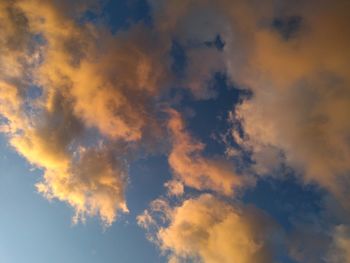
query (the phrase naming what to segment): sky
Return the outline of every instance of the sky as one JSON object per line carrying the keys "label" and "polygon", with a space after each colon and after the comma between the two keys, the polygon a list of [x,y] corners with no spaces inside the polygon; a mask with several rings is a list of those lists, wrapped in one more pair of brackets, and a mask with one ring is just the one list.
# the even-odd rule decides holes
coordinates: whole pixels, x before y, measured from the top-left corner
{"label": "sky", "polygon": [[171,1],[161,0],[0,0],[0,263],[78,263],[190,263],[350,263],[350,48],[350,2],[325,0],[290,1],[192,0]]}

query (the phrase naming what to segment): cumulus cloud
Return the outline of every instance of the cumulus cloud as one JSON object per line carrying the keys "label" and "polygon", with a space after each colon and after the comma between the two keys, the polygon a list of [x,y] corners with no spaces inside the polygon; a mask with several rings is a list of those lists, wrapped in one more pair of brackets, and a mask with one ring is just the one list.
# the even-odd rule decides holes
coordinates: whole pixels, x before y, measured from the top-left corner
{"label": "cumulus cloud", "polygon": [[[0,2],[0,104],[1,122],[0,131],[7,135],[10,144],[29,162],[43,171],[42,180],[36,185],[39,192],[49,199],[55,198],[70,204],[75,210],[74,222],[85,220],[86,216],[99,216],[106,226],[112,224],[119,212],[129,212],[125,196],[128,179],[128,162],[143,143],[149,143],[147,149],[155,148],[156,143],[170,144],[168,162],[174,177],[165,184],[169,197],[181,203],[174,205],[161,198],[151,202],[151,208],[137,218],[139,225],[153,231],[147,236],[169,255],[169,261],[260,263],[274,262],[276,245],[284,242],[280,229],[265,213],[255,207],[229,203],[214,196],[233,197],[237,189],[254,185],[255,175],[265,176],[276,173],[284,163],[294,169],[306,183],[316,183],[331,193],[349,213],[350,125],[348,118],[350,107],[349,1],[299,1],[295,3],[279,1],[237,1],[221,0],[214,2],[205,0],[163,1],[151,1],[154,26],[150,27],[139,24],[132,25],[126,30],[113,34],[102,24],[80,20],[86,8],[95,1],[63,1],[19,0]],[[196,99],[208,99],[215,94],[207,84],[216,71],[225,72],[234,84],[252,91],[252,97],[245,99],[231,111],[229,120],[232,124],[230,134],[236,148],[226,151],[234,157],[249,154],[253,164],[246,162],[242,166],[249,166],[242,175],[238,173],[234,164],[223,156],[211,155],[205,151],[205,144],[195,139],[186,128],[185,119],[176,110],[168,110],[168,119],[160,121],[160,105],[172,106],[167,97],[162,97],[169,83],[184,86],[190,90]],[[325,260],[334,263],[349,262],[349,226],[343,222],[326,235],[300,231],[290,238],[290,256],[301,262],[318,262],[320,248],[327,250]],[[184,77],[178,80],[171,73],[171,59],[169,53],[174,38],[185,48],[187,62]],[[189,188],[213,192],[188,199],[185,191]],[[208,46],[219,34],[225,45],[219,50]]]}
{"label": "cumulus cloud", "polygon": [[[234,59],[228,58],[228,62],[231,68],[230,73],[232,78],[253,91],[253,98],[245,101],[235,109],[235,115],[241,122],[246,135],[245,139],[241,146],[253,151],[253,157],[260,167],[272,167],[273,159],[278,163],[281,156],[277,153],[274,158],[260,158],[270,154],[273,149],[281,150],[287,163],[303,176],[306,182],[315,182],[333,193],[347,207],[346,194],[349,184],[349,167],[350,147],[348,137],[350,133],[350,127],[346,119],[350,109],[350,86],[348,58],[349,54],[347,46],[350,42],[348,29],[349,17],[344,11],[349,4],[344,1],[334,2],[324,1],[312,12],[308,4],[297,7],[293,12],[300,17],[299,21],[300,25],[294,29],[296,34],[287,40],[276,25],[267,27],[261,27],[258,20],[253,21],[256,25],[250,34],[250,38],[241,39],[242,44],[252,38],[251,44],[242,63],[236,63]],[[291,15],[286,13],[284,22],[279,22],[287,27],[286,23],[292,20]],[[227,50],[231,57],[235,57],[235,48],[227,46]]]}
{"label": "cumulus cloud", "polygon": [[57,97],[53,112],[46,111],[39,115],[34,125],[32,119],[12,118],[8,119],[11,124],[6,132],[13,147],[32,164],[44,170],[44,181],[37,184],[38,191],[42,193],[49,198],[57,198],[72,205],[76,210],[75,222],[79,219],[84,219],[86,215],[92,215],[99,214],[104,223],[108,225],[114,221],[117,210],[127,211],[124,195],[124,190],[126,183],[126,166],[115,158],[116,152],[101,144],[92,148],[86,148],[74,145],[74,141],[80,136],[83,130],[81,122],[71,115],[71,106]]}
{"label": "cumulus cloud", "polygon": [[[37,184],[38,190],[49,198],[57,198],[70,204],[75,209],[76,215],[73,220],[84,219],[86,215],[99,215],[107,226],[115,220],[117,211],[128,211],[124,195],[127,179],[127,160],[136,146],[161,133],[155,112],[154,100],[167,76],[167,69],[161,63],[170,43],[157,38],[151,30],[141,25],[136,25],[128,31],[113,34],[101,24],[83,23],[78,20],[94,1],[49,1],[31,0],[29,1],[1,1],[0,6],[1,35],[0,40],[0,103],[2,120],[1,129],[8,137],[11,145],[32,164],[43,170],[43,181]],[[126,147],[126,143],[133,143],[133,146]]]}
{"label": "cumulus cloud", "polygon": [[[280,1],[216,1],[214,6],[210,1],[189,0],[179,3],[168,3],[164,1],[150,1],[153,5],[155,20],[158,21],[159,30],[170,31],[183,41],[201,43],[213,38],[219,34],[225,43],[222,53],[191,57],[191,64],[200,66],[206,73],[205,57],[215,56],[220,66],[224,62],[226,72],[234,84],[252,91],[252,96],[233,109],[231,113],[234,119],[231,133],[235,148],[230,147],[228,152],[235,156],[249,153],[252,159],[253,172],[262,176],[276,174],[284,164],[293,168],[297,175],[306,183],[315,183],[327,191],[336,198],[348,216],[350,209],[348,199],[350,181],[349,172],[350,146],[349,141],[350,127],[347,119],[350,111],[349,28],[348,1],[300,1],[296,2]],[[190,166],[196,163],[196,158],[184,158],[193,153],[203,151],[204,146],[199,142],[191,141],[183,132],[170,155],[169,162],[176,174],[188,174],[185,178],[196,178],[189,175],[190,167],[196,167],[195,171],[201,171],[197,166]],[[195,94],[207,94],[207,88],[203,85],[196,85]],[[188,184],[197,185],[196,189],[205,189],[201,185],[188,179],[181,180],[188,180]],[[189,141],[188,146],[180,150],[180,144],[185,141]],[[171,156],[175,151],[180,153],[171,161]],[[211,187],[220,192],[218,186]],[[205,79],[205,73],[199,77]],[[348,244],[342,239],[341,244]]]}
{"label": "cumulus cloud", "polygon": [[79,151],[77,158],[65,170],[61,169],[48,169],[44,175],[44,181],[37,184],[37,189],[49,199],[54,198],[67,202],[75,209],[76,213],[73,219],[75,223],[80,220],[84,221],[87,214],[90,216],[98,215],[107,227],[116,219],[116,211],[129,212],[124,197],[124,189],[127,181],[125,164],[118,160],[113,156],[116,154],[105,146],[102,145],[96,148],[87,149],[83,148]]}
{"label": "cumulus cloud", "polygon": [[204,144],[193,139],[189,133],[185,129],[185,124],[179,112],[172,110],[168,110],[170,117],[168,124],[168,128],[172,137],[172,148],[168,160],[176,178],[181,181],[187,186],[201,190],[209,189],[226,195],[232,195],[234,191],[234,188],[242,187],[251,182],[251,180],[239,175],[235,172],[235,168],[233,164],[223,158],[208,158],[203,153],[205,146]]}
{"label": "cumulus cloud", "polygon": [[[105,29],[89,24],[85,26],[77,25],[75,21],[67,19],[53,7],[48,4],[41,4],[39,9],[33,3],[25,2],[20,5],[30,16],[31,26],[47,40],[44,60],[38,69],[38,80],[48,94],[54,89],[66,89],[67,99],[74,100],[73,109],[75,114],[84,121],[87,126],[98,128],[102,134],[113,139],[121,139],[129,141],[136,141],[141,139],[145,126],[153,125],[150,100],[157,92],[160,87],[159,83],[166,77],[166,71],[160,62],[166,45],[160,46],[161,41],[155,41],[151,31],[141,25],[135,27],[126,32],[120,32],[116,37]],[[61,25],[65,25],[63,30]]]}
{"label": "cumulus cloud", "polygon": [[156,236],[156,241],[162,250],[169,252],[169,262],[188,262],[185,260],[191,260],[195,262],[235,262],[240,263],[257,262],[261,263],[266,262],[274,262],[274,243],[283,237],[278,227],[269,217],[260,210],[251,206],[242,207],[237,205],[231,205],[220,200],[209,194],[204,194],[196,198],[188,199],[178,206],[166,211],[169,220],[167,225],[163,227],[159,227]]}
{"label": "cumulus cloud", "polygon": [[[346,10],[350,7],[348,1],[312,1],[291,3],[287,1],[244,2],[240,1],[217,1],[214,6],[210,1],[188,0],[178,4],[161,1],[151,1],[159,31],[169,31],[185,42],[203,43],[220,35],[225,44],[222,52],[190,56],[191,63],[200,67],[196,71],[208,72],[205,57],[220,64],[216,69],[225,71],[236,85],[252,90],[252,99],[246,100],[232,111],[245,131],[245,137],[235,142],[252,153],[256,172],[262,174],[270,174],[283,160],[303,176],[306,183],[314,182],[333,193],[346,206],[346,194],[349,183],[349,157],[350,151],[349,140],[350,128],[346,117],[350,111],[349,88],[350,84],[349,73],[349,17]],[[195,94],[207,94],[207,86],[198,84]],[[203,74],[200,78],[206,79]]]}

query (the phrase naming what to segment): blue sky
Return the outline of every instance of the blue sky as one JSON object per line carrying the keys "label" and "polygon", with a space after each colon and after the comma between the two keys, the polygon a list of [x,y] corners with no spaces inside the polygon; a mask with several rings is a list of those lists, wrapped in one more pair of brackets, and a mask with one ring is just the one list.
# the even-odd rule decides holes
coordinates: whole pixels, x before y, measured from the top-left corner
{"label": "blue sky", "polygon": [[[1,138],[1,194],[1,206],[3,211],[1,218],[1,262],[98,262],[162,262],[155,247],[147,240],[142,229],[137,226],[135,219],[135,214],[140,213],[147,205],[149,201],[155,198],[160,189],[155,189],[147,183],[156,177],[166,176],[166,169],[153,160],[148,161],[155,165],[145,170],[145,164],[136,164],[132,171],[135,175],[135,182],[131,182],[128,195],[133,196],[133,192],[143,193],[135,198],[130,198],[130,205],[133,209],[131,215],[121,217],[119,222],[104,230],[98,218],[90,219],[84,224],[73,225],[71,221],[72,209],[65,204],[54,200],[49,202],[36,192],[34,185],[41,174],[40,170],[30,171],[30,166],[20,157],[9,148],[5,140]],[[135,245],[138,249],[136,254],[134,250]]]}

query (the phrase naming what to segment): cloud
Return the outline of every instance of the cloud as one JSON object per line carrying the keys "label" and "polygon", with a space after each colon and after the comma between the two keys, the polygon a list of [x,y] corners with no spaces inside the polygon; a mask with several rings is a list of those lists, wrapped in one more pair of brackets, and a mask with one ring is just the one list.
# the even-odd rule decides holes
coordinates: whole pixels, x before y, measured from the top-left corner
{"label": "cloud", "polygon": [[324,217],[320,215],[314,215],[309,211],[307,216],[303,215],[303,220],[297,219],[292,220],[293,228],[288,235],[288,253],[291,258],[296,262],[302,263],[305,262],[311,263],[330,262],[326,260],[328,254],[330,250],[330,246],[332,242],[332,238],[330,237],[330,233],[332,233],[332,224],[326,223]]}
{"label": "cloud", "polygon": [[[116,37],[105,29],[91,24],[79,25],[74,20],[65,18],[54,6],[43,4],[37,9],[33,3],[25,2],[20,5],[30,16],[31,25],[47,42],[44,60],[38,69],[38,82],[44,87],[44,91],[49,94],[53,89],[65,89],[68,99],[74,100],[73,108],[75,115],[82,119],[88,127],[95,127],[104,135],[112,139],[120,139],[128,141],[135,141],[140,140],[143,134],[143,128],[151,126],[155,122],[152,116],[152,107],[151,103],[153,96],[157,94],[162,82],[167,74],[161,63],[165,45],[161,45],[161,40],[157,41],[151,30],[137,24],[126,32],[119,32]],[[65,28],[61,30],[60,24],[65,25]]]}
{"label": "cloud", "polygon": [[335,230],[334,232],[333,239],[333,246],[331,251],[329,254],[329,262],[333,263],[350,262],[350,230],[348,226],[344,225],[338,225]]}
{"label": "cloud", "polygon": [[85,220],[86,215],[92,216],[99,215],[105,225],[108,226],[113,223],[116,217],[116,211],[129,212],[124,197],[124,190],[126,183],[126,170],[123,164],[114,157],[114,153],[104,145],[97,148],[85,149],[80,149],[79,156],[67,170],[47,170],[44,175],[44,181],[37,184],[38,190],[50,199],[54,197],[67,202],[75,208],[76,214],[72,221]]}
{"label": "cloud", "polygon": [[[188,198],[185,191],[190,188],[232,198],[238,189],[254,185],[256,174],[263,176],[274,174],[284,164],[292,167],[305,183],[316,183],[331,193],[349,214],[350,124],[348,117],[350,111],[349,18],[347,1],[313,1],[293,3],[270,1],[227,1],[186,0],[180,2],[151,1],[154,23],[154,28],[136,24],[123,31],[112,34],[104,25],[81,20],[91,1],[27,1],[0,1],[0,92],[1,132],[5,133],[14,149],[29,162],[43,171],[43,176],[36,186],[39,192],[49,199],[55,198],[71,205],[75,209],[74,223],[89,216],[99,216],[105,226],[112,224],[120,212],[129,212],[125,195],[128,179],[128,164],[134,156],[154,149],[159,144],[171,143],[168,161],[174,176],[166,185],[169,198]],[[151,204],[151,209],[137,218],[139,224],[156,232],[147,236],[170,255],[170,262],[185,260],[212,262],[273,262],[276,243],[283,243],[279,229],[273,221],[260,210],[251,206],[231,205],[211,195],[203,194],[198,197],[188,199],[173,207],[164,199],[158,199]],[[252,159],[251,173],[238,174],[235,165],[223,156],[211,156],[205,152],[205,144],[195,139],[185,127],[185,119],[176,110],[168,110],[169,119],[165,121],[168,133],[159,117],[161,105],[172,106],[163,95],[171,85],[180,84],[191,91],[195,99],[209,99],[215,94],[207,84],[215,71],[224,71],[234,84],[252,91],[252,96],[233,108],[230,121],[240,124],[230,129],[236,148],[230,153],[236,157],[248,153]],[[349,261],[348,223],[343,223],[330,234],[333,243],[326,259],[332,263]],[[328,245],[328,236],[323,241],[317,233],[296,233],[301,234],[290,241],[298,243],[300,239],[320,241],[303,247],[303,252],[296,246],[291,248],[291,256],[300,261],[306,261]],[[187,66],[183,79],[176,79],[171,72],[169,51],[174,38],[185,48]],[[220,50],[205,45],[219,36],[226,45]],[[154,219],[153,212],[161,213],[160,217]]]}
{"label": "cloud", "polygon": [[[349,17],[347,11],[350,7],[348,1],[300,1],[296,2],[276,1],[216,1],[214,5],[210,1],[188,0],[178,4],[161,1],[150,1],[154,10],[154,16],[160,31],[170,31],[185,43],[203,43],[219,35],[225,43],[221,53],[202,54],[197,57],[195,51],[190,58],[192,64],[199,67],[196,71],[201,72],[203,63],[203,72],[207,72],[206,58],[216,61],[221,66],[213,68],[225,71],[236,86],[252,90],[252,96],[233,108],[231,113],[234,118],[231,131],[234,148],[228,147],[229,152],[236,157],[249,154],[252,159],[252,173],[262,176],[276,175],[283,166],[291,167],[306,184],[316,184],[336,198],[343,211],[337,220],[344,221],[350,214],[348,198],[350,182],[349,172],[350,146],[349,139],[350,129],[348,117],[350,111],[349,32]],[[202,182],[192,181],[187,178],[198,178],[192,174],[198,174],[201,158],[207,160],[202,153],[204,145],[194,140],[186,132],[173,136],[178,138],[171,154],[175,155],[173,163],[169,162],[176,174],[188,174],[183,178],[198,189],[210,188],[223,193],[216,184],[204,187]],[[207,94],[207,87],[203,85],[196,85],[195,94]],[[305,246],[307,256],[320,251],[310,246]],[[173,130],[183,130],[183,123],[174,124]],[[204,73],[198,78],[207,79]],[[314,234],[311,240],[319,236]],[[322,240],[320,246],[327,242]],[[342,244],[348,244],[342,239]],[[224,70],[221,63],[225,64]]]}
{"label": "cloud", "polygon": [[[150,1],[153,7],[156,25],[161,32],[171,32],[185,43],[202,43],[212,40],[219,34],[226,44],[221,52],[207,54],[194,51],[189,60],[196,72],[213,72],[207,68],[206,58],[218,65],[215,69],[225,71],[237,86],[251,90],[253,95],[251,99],[247,100],[233,110],[245,133],[243,149],[251,151],[257,173],[266,174],[270,173],[284,161],[302,175],[306,183],[316,183],[334,194],[346,206],[346,194],[349,184],[349,167],[350,147],[349,140],[350,128],[347,120],[350,102],[349,56],[348,47],[350,43],[349,32],[349,17],[346,11],[349,7],[348,1],[313,1],[292,3],[287,1],[277,2],[273,1],[257,2],[227,1],[217,1],[214,6],[210,1],[187,0],[179,4],[169,3],[162,1]],[[194,94],[208,94],[207,86],[198,80]],[[206,73],[198,77],[205,83]]]}
{"label": "cloud", "polygon": [[158,38],[152,30],[141,25],[135,25],[130,30],[113,35],[104,25],[78,21],[87,9],[96,3],[92,1],[79,1],[72,3],[68,1],[49,1],[31,0],[0,2],[1,35],[0,40],[0,107],[2,120],[1,131],[5,133],[14,149],[33,165],[43,170],[43,180],[37,184],[38,191],[50,198],[56,198],[70,204],[75,210],[75,222],[88,216],[98,215],[105,225],[110,225],[115,219],[118,211],[128,212],[124,195],[127,182],[127,163],[143,144],[150,144],[149,151],[157,147],[151,140],[162,133],[156,115],[155,99],[168,76],[167,69],[162,63],[171,42]]}
{"label": "cloud", "polygon": [[274,258],[274,254],[273,247],[275,242],[282,237],[278,226],[265,214],[257,208],[250,206],[243,207],[229,204],[222,201],[209,194],[203,194],[196,198],[187,199],[181,204],[165,212],[169,221],[166,226],[158,228],[155,240],[164,252],[169,252],[169,262],[188,262],[185,260],[193,260],[193,262],[204,262],[208,263],[221,262],[235,262],[240,263],[257,262],[261,263],[266,262],[273,262]]}
{"label": "cloud", "polygon": [[179,113],[174,110],[169,110],[170,120],[169,118],[168,126],[171,136],[172,144],[172,148],[168,158],[169,163],[174,173],[175,177],[187,186],[200,190],[210,189],[225,195],[232,195],[235,188],[241,187],[251,183],[250,179],[239,175],[235,172],[235,168],[233,164],[223,158],[209,158],[204,156],[203,152],[205,145],[193,139],[189,133],[185,129],[184,121]]}
{"label": "cloud", "polygon": [[[72,113],[71,105],[57,95],[52,111],[46,111],[37,116],[36,123],[26,126],[31,120],[9,118],[11,130],[6,131],[11,145],[32,164],[44,170],[43,182],[37,183],[37,190],[49,198],[57,198],[70,204],[76,210],[75,223],[80,219],[84,220],[86,215],[99,215],[105,225],[109,225],[114,221],[117,210],[128,212],[124,197],[124,190],[126,183],[126,166],[115,158],[116,152],[101,144],[97,146],[88,148],[74,145],[74,140],[79,139],[83,130],[82,124]],[[17,122],[14,129],[13,121]]]}
{"label": "cloud", "polygon": [[180,196],[184,194],[184,186],[181,181],[175,180],[171,180],[167,182],[163,185],[168,189],[168,195],[171,196]]}
{"label": "cloud", "polygon": [[[260,157],[272,151],[268,149],[280,149],[283,153],[286,162],[298,172],[303,175],[306,183],[315,182],[331,192],[347,207],[346,194],[349,183],[349,170],[350,146],[348,138],[350,130],[346,117],[350,109],[350,84],[347,46],[350,42],[348,27],[349,20],[344,7],[349,5],[343,1],[336,2],[324,1],[315,10],[311,11],[311,3],[299,6],[293,11],[301,17],[300,24],[293,35],[287,40],[273,27],[259,27],[259,20],[253,20],[255,27],[252,32],[248,32],[250,37],[237,40],[243,43],[250,41],[250,46],[240,63],[234,62],[235,47],[226,45],[231,77],[236,81],[249,88],[253,91],[253,98],[245,101],[235,109],[235,115],[241,121],[245,134],[245,141],[242,146],[252,151],[254,159],[260,167],[269,167],[272,162]],[[278,164],[280,156],[275,153],[275,160]]]}

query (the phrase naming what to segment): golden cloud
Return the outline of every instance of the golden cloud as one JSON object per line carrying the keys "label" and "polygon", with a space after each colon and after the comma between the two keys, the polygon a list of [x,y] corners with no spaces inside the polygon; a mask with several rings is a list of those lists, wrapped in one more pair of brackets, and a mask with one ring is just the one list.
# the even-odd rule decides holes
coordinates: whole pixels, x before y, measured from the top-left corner
{"label": "golden cloud", "polygon": [[185,129],[185,125],[183,120],[178,112],[174,110],[168,110],[170,117],[168,124],[168,128],[172,137],[172,148],[168,158],[169,163],[174,172],[175,177],[183,182],[187,186],[201,190],[209,189],[226,195],[232,195],[235,187],[236,188],[244,186],[252,182],[249,178],[238,175],[235,171],[234,165],[228,161],[222,158],[211,158],[205,157],[202,153],[204,149],[205,145],[193,139],[189,133]]}
{"label": "golden cloud", "polygon": [[[204,194],[196,198],[186,200],[178,206],[164,212],[169,221],[166,227],[160,226],[157,230],[155,241],[163,251],[169,252],[169,262],[186,262],[186,260],[191,260],[197,262],[213,263],[218,262],[222,263],[227,262],[247,263],[252,262],[273,262],[273,244],[282,237],[277,226],[270,218],[261,211],[251,206],[242,207],[228,204],[220,200],[209,194]],[[151,216],[148,211],[143,217],[145,220],[145,215]],[[150,218],[147,222],[153,222]]]}
{"label": "golden cloud", "polygon": [[[190,52],[189,63],[197,66],[196,72],[211,72],[205,69],[213,60],[225,64],[225,70],[234,84],[252,91],[253,95],[251,99],[243,101],[242,105],[233,110],[233,114],[242,124],[246,137],[236,141],[244,148],[253,152],[253,159],[256,163],[255,168],[257,173],[270,174],[281,162],[281,152],[285,157],[286,163],[300,173],[306,183],[315,182],[335,195],[347,207],[346,197],[349,184],[349,170],[350,146],[349,142],[350,126],[347,120],[350,110],[350,77],[349,67],[350,55],[349,48],[350,40],[348,8],[349,1],[312,1],[296,3],[284,2],[278,5],[273,1],[256,2],[228,1],[224,0],[218,1],[213,5],[210,1],[188,0],[180,3],[165,3],[161,1],[151,1],[158,30],[162,32],[171,32],[180,38],[183,43],[201,43],[212,40],[219,33],[225,43],[222,52],[208,54],[204,52],[197,57]],[[195,89],[195,94],[207,94],[207,86],[203,83]],[[222,65],[213,68],[220,70]],[[208,79],[202,74],[202,79]]]}
{"label": "golden cloud", "polygon": [[[260,157],[269,154],[268,150],[272,148],[279,149],[284,153],[287,164],[303,175],[305,182],[316,182],[334,194],[347,209],[349,209],[346,194],[349,184],[349,170],[350,146],[348,138],[350,131],[349,123],[346,119],[350,111],[350,87],[349,56],[348,47],[350,43],[348,24],[350,20],[345,10],[348,4],[343,1],[336,2],[323,1],[315,10],[311,11],[309,4],[297,8],[296,12],[300,17],[300,28],[291,39],[287,40],[276,30],[269,28],[259,28],[258,24],[259,20],[255,21],[255,29],[251,31],[249,39],[253,39],[244,59],[244,63],[238,64],[229,58],[228,62],[231,66],[231,75],[234,80],[248,86],[254,93],[253,98],[245,101],[235,110],[235,114],[242,123],[246,134],[246,140],[242,145],[253,151],[253,156],[260,167],[268,167],[274,162]],[[228,48],[228,52],[231,56],[235,56],[234,46]],[[242,42],[250,40],[241,39]]]}
{"label": "golden cloud", "polygon": [[[154,43],[155,38],[151,30],[137,24],[127,32],[120,32],[114,35],[101,25],[88,23],[81,24],[76,20],[92,2],[80,1],[73,3],[69,1],[49,1],[31,0],[1,2],[0,7],[1,34],[0,41],[0,104],[1,115],[4,119],[0,129],[7,135],[12,146],[33,165],[44,171],[43,181],[37,184],[38,190],[49,198],[56,198],[70,204],[75,209],[76,215],[73,220],[84,220],[85,216],[99,215],[105,225],[109,225],[115,220],[117,211],[128,212],[124,195],[127,179],[127,167],[126,163],[129,154],[124,146],[129,142],[138,143],[160,132],[154,112],[153,98],[159,91],[162,83],[167,77],[167,70],[160,62],[169,43],[160,39]],[[34,88],[41,94],[35,95]],[[88,136],[94,132],[95,137]]]}

